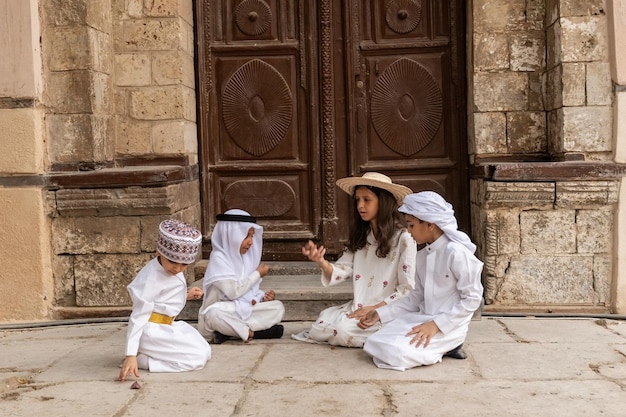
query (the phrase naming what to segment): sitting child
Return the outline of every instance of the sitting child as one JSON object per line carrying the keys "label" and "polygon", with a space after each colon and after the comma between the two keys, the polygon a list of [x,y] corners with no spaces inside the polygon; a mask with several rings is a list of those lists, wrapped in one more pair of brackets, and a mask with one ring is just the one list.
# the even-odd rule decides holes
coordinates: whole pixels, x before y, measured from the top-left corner
{"label": "sitting child", "polygon": [[407,297],[369,312],[359,323],[362,328],[368,328],[379,321],[383,323],[383,328],[369,337],[364,344],[364,351],[373,357],[374,362],[378,367],[399,370],[441,362],[443,355],[463,360],[465,356],[462,348],[473,313],[480,307],[483,289],[481,282],[482,263],[474,255],[476,247],[465,233],[458,230],[453,207],[435,192],[426,191],[406,196],[399,211],[405,214],[409,231],[417,244],[427,244],[417,254],[415,288]]}
{"label": "sitting child", "polygon": [[261,278],[269,273],[269,267],[261,261],[263,228],[256,223],[256,219],[243,210],[231,209],[217,216],[217,221],[211,237],[212,250],[203,281],[204,301],[199,313],[198,328],[205,337],[217,344],[222,343],[230,337],[237,337],[247,343],[254,339],[282,338],[284,327],[278,324],[284,316],[284,307],[281,301],[275,300],[274,290],[260,291]]}
{"label": "sitting child", "polygon": [[126,349],[126,357],[121,367],[119,380],[124,381],[129,374],[139,377],[138,369],[147,369],[152,372],[177,372],[202,369],[211,356],[211,347],[194,327],[182,321],[174,321],[174,317],[185,307],[186,299],[194,299],[202,297],[202,291],[196,287],[187,290],[187,284],[183,273],[190,264],[194,263],[202,241],[201,233],[192,226],[177,220],[170,219],[160,223],[157,245],[157,256],[145,265],[127,288],[134,305],[128,323]]}

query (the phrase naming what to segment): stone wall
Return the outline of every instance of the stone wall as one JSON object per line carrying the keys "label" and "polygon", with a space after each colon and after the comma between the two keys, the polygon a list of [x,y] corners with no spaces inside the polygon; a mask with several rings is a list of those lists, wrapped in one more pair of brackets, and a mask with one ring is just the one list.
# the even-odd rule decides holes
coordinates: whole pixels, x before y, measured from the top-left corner
{"label": "stone wall", "polygon": [[50,184],[47,193],[47,213],[50,219],[54,291],[52,316],[60,318],[125,314],[131,303],[126,288],[139,270],[155,254],[158,223],[173,216],[200,227],[200,205],[193,61],[194,57],[192,3],[187,0],[152,1],[134,0],[41,0],[42,38],[44,62],[46,120]]}
{"label": "stone wall", "polygon": [[[604,0],[475,0],[473,4],[474,29],[472,54],[473,78],[473,136],[475,148],[472,156],[478,173],[471,182],[472,194],[473,235],[478,244],[480,257],[485,261],[484,281],[487,310],[592,311],[615,311],[613,263],[614,230],[620,183],[625,169],[614,163],[613,126],[613,84],[611,80],[606,8]],[[547,165],[552,176],[541,175]]]}

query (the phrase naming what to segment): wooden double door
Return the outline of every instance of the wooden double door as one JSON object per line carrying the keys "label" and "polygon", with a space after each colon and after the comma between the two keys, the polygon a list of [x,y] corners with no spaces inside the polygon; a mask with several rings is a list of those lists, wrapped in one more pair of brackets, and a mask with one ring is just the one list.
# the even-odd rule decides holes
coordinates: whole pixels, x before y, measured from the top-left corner
{"label": "wooden double door", "polygon": [[302,260],[300,247],[308,238],[324,244],[332,255],[340,252],[348,232],[351,199],[334,185],[337,179],[370,171],[382,172],[415,191],[434,190],[443,194],[454,206],[462,228],[469,228],[464,42],[464,1],[456,0],[196,0],[198,87],[203,217],[203,233],[209,237],[217,214],[231,208],[242,208],[257,217],[264,230],[264,255],[267,260]]}

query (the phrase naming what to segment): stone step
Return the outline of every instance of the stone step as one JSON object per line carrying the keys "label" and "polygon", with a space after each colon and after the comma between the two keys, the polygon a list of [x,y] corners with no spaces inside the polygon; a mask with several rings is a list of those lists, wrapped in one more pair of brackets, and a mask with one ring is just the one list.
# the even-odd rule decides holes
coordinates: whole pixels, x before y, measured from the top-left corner
{"label": "stone step", "polygon": [[[282,301],[285,307],[285,315],[283,321],[315,321],[320,311],[330,306],[342,304],[352,299],[352,282],[346,282],[330,287],[323,287],[320,278],[321,271],[315,263],[309,262],[266,262],[270,268],[270,275],[263,278],[261,289],[266,290],[273,289],[276,294],[276,299]],[[201,305],[201,301],[188,301],[184,309],[178,317],[184,320],[197,320],[198,311]],[[201,287],[203,277],[207,262],[203,260],[195,263],[194,274],[196,281],[191,285]]]}

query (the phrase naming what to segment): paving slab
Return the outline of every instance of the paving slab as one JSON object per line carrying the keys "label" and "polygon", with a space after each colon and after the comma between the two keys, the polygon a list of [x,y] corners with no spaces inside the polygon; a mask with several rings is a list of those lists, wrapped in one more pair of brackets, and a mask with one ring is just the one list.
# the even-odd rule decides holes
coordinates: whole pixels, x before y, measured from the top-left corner
{"label": "paving slab", "polygon": [[215,416],[333,416],[337,417],[446,416],[586,416],[623,417],[626,394],[626,327],[622,320],[485,317],[472,321],[465,347],[469,357],[465,360],[444,359],[442,363],[401,372],[377,368],[369,356],[360,349],[335,347],[292,340],[290,335],[310,327],[310,322],[285,322],[285,337],[276,340],[232,341],[212,346],[212,357],[203,370],[179,373],[153,373],[140,370],[139,389],[131,389],[134,379],[124,382],[116,381],[124,351],[127,324],[118,322],[12,329],[0,328],[0,416],[22,417],[31,416],[62,417]]}

